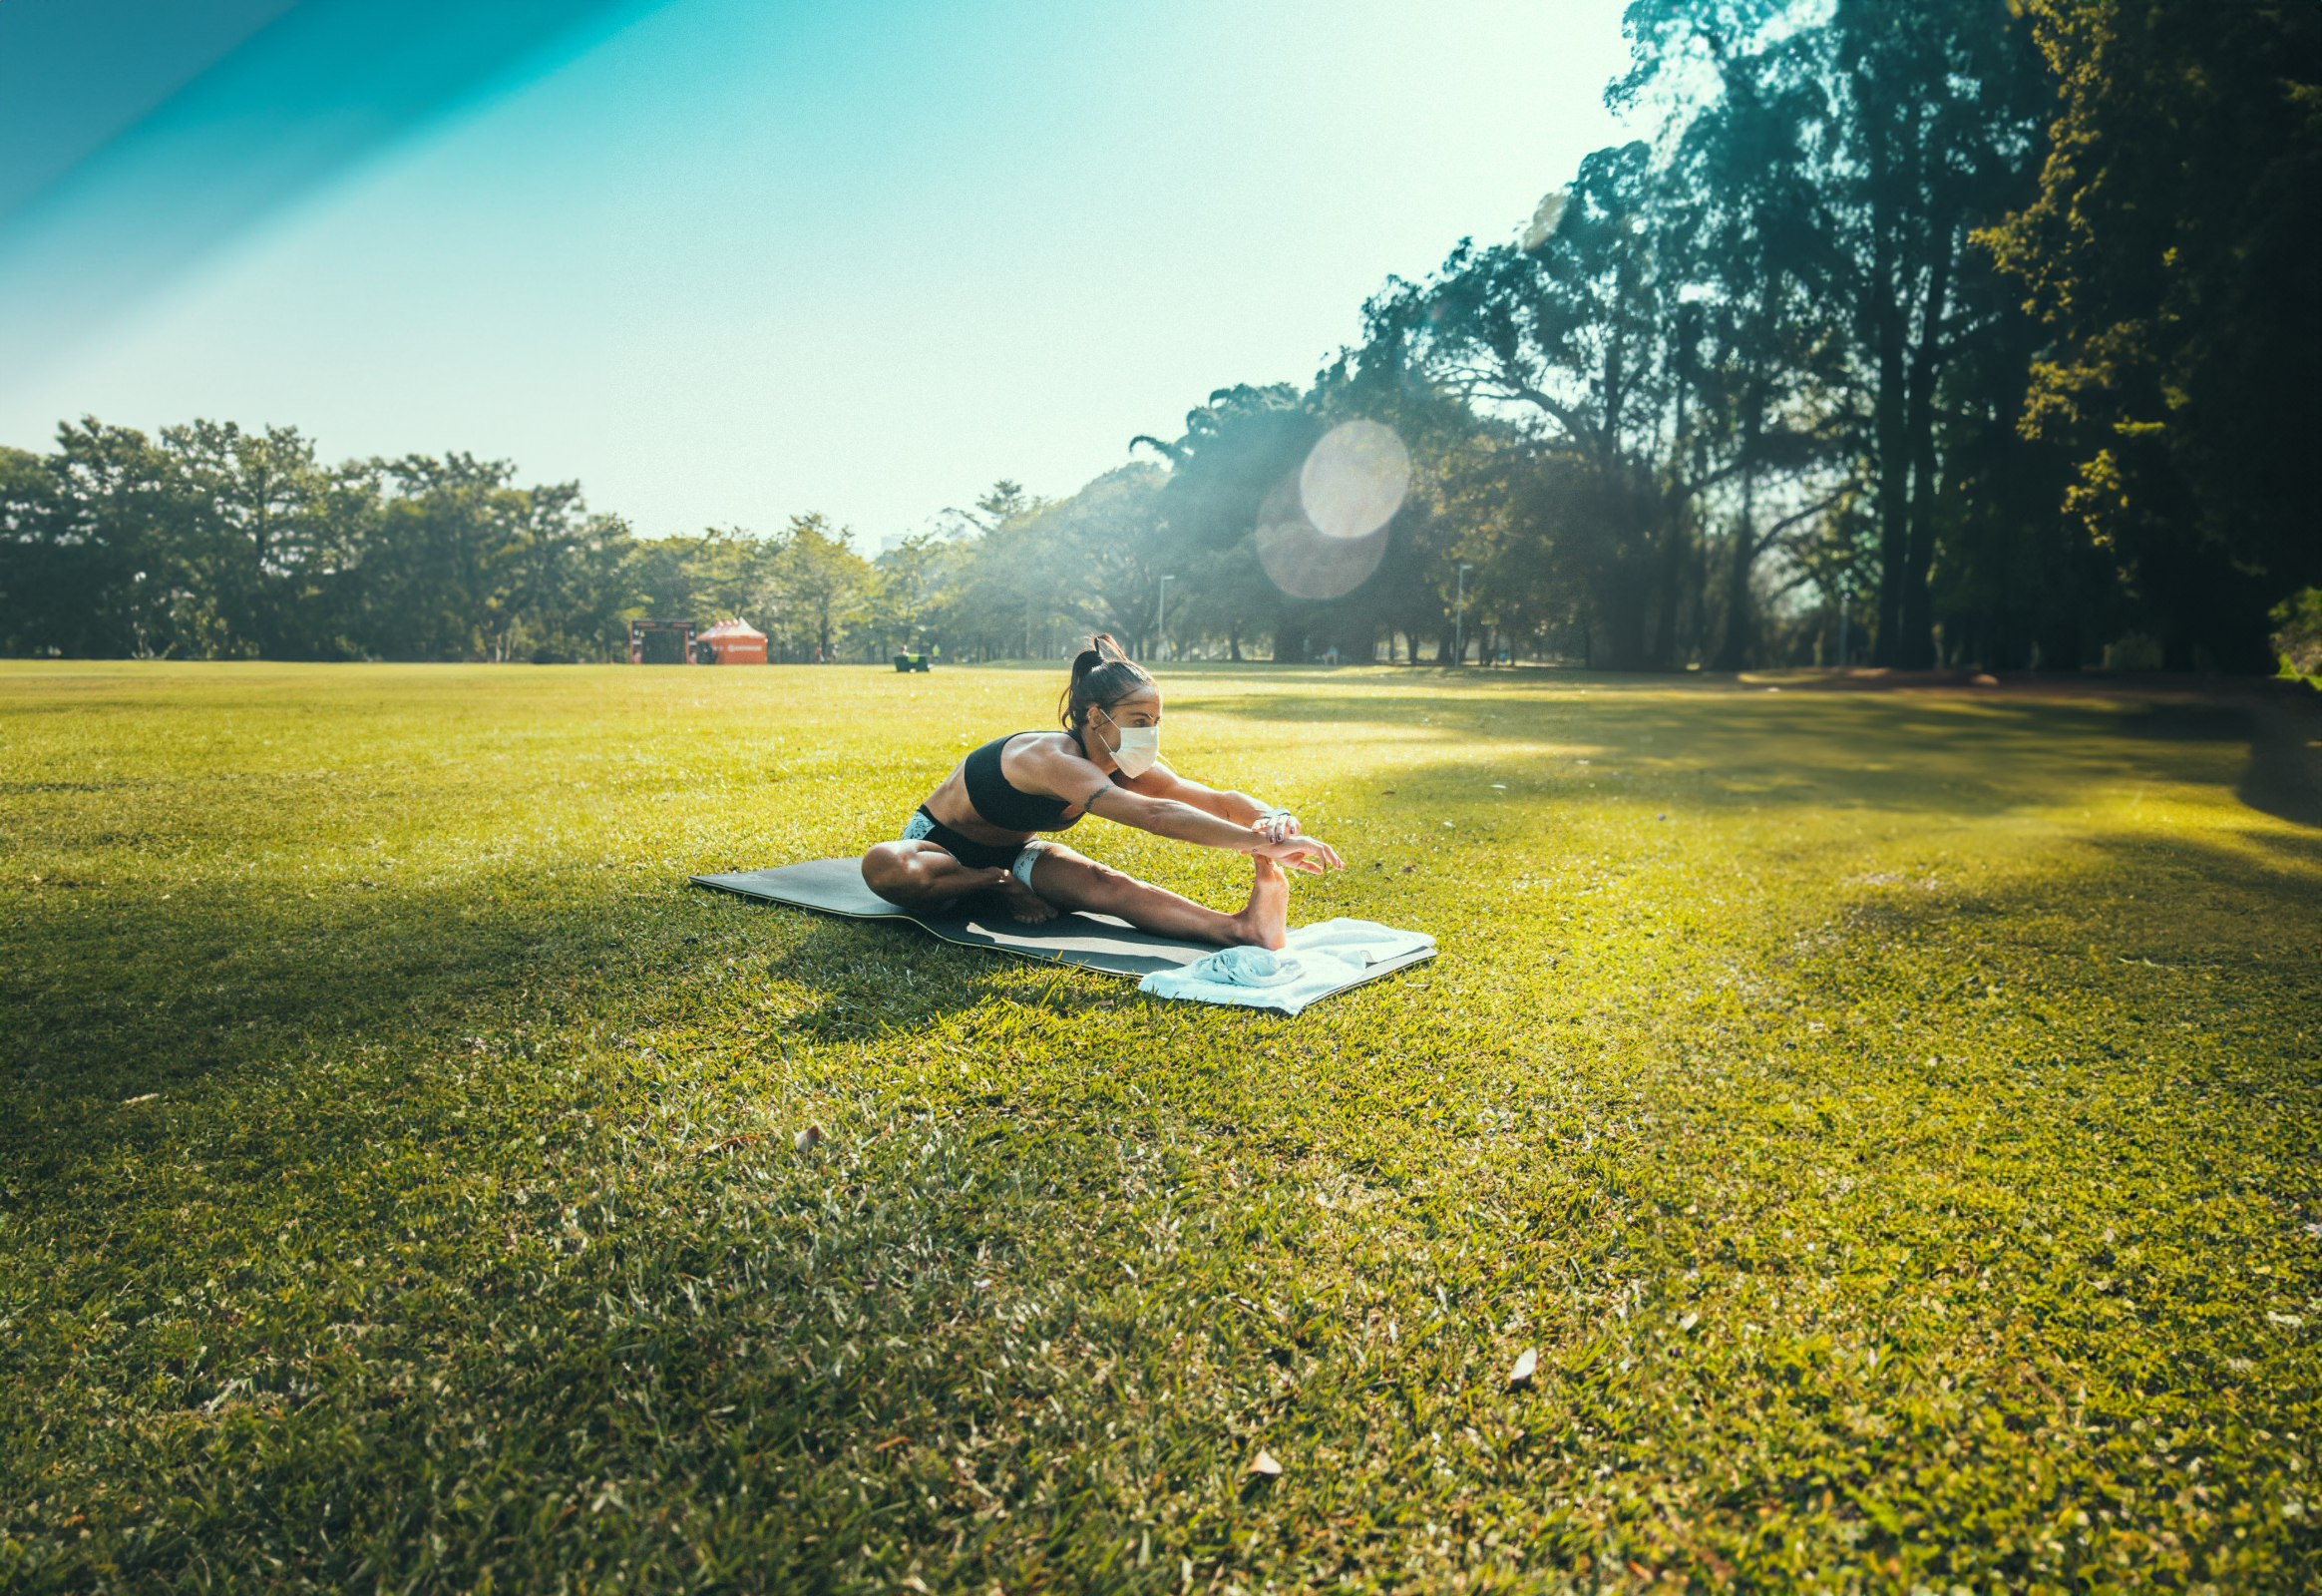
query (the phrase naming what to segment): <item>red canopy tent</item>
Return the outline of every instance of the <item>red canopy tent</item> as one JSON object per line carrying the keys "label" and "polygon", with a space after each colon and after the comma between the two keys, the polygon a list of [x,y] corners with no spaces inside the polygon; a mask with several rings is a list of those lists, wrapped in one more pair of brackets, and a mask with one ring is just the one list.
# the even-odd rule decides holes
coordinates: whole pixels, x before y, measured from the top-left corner
{"label": "red canopy tent", "polygon": [[697,644],[712,651],[715,664],[751,663],[767,663],[767,636],[737,616],[715,624],[698,634]]}

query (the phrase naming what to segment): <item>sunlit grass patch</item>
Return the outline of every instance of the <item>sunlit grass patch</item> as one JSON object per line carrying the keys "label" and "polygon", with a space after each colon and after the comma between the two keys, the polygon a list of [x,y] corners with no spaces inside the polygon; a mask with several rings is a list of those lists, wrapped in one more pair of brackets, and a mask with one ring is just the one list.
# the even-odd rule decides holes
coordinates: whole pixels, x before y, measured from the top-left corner
{"label": "sunlit grass patch", "polygon": [[[1286,1020],[1140,999],[1127,986],[687,890],[687,874],[849,852],[887,836],[967,745],[1051,712],[1051,671],[0,667],[0,982],[8,1048],[0,1142],[0,1585],[893,1588],[1619,1588],[1672,1574],[1708,1586],[2294,1589],[2316,1577],[2322,835],[2241,802],[2250,746],[2229,721],[2110,701],[1759,692],[1531,673],[1169,671],[1168,756],[1298,809],[1353,867],[1298,894],[1298,918],[1354,914],[1433,931],[1440,960]],[[1089,822],[1075,844],[1222,903],[1247,867]]]}

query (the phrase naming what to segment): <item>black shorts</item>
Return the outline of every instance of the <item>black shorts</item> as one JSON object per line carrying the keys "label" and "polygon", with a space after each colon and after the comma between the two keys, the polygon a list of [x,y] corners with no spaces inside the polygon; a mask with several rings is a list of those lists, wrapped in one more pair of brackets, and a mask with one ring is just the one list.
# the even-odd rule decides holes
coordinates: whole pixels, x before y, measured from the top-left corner
{"label": "black shorts", "polygon": [[966,837],[937,820],[924,805],[915,811],[902,832],[902,839],[927,841],[945,850],[961,863],[972,869],[1006,869],[1028,888],[1031,867],[1039,852],[1050,845],[1037,839],[1010,846],[988,845]]}

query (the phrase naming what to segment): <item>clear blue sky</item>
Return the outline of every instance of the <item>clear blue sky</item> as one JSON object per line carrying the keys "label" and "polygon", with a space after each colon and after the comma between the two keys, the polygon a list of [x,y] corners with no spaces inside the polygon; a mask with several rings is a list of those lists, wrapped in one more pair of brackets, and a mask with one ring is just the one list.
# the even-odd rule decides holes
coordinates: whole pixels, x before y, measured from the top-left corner
{"label": "clear blue sky", "polygon": [[1620,137],[1600,94],[1624,63],[1618,1],[1192,0],[1142,6],[1019,0],[870,0],[814,6],[750,0],[0,0],[0,442],[45,448],[60,418],[85,414],[145,428],[197,416],[301,425],[331,457],[458,449],[516,460],[526,480],[580,478],[591,500],[652,536],[824,510],[873,548],[1005,475],[1057,495],[1121,461],[1134,433],[1170,435],[1214,387],[1305,379],[1357,328],[1358,305],[1389,273],[1422,274],[1461,236],[1507,237],[1587,151]]}

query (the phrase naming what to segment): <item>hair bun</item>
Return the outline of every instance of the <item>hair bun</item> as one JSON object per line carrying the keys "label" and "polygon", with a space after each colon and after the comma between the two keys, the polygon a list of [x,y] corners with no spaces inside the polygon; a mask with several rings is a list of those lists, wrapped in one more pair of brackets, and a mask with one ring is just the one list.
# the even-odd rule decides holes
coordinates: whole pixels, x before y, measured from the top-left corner
{"label": "hair bun", "polygon": [[1059,702],[1059,724],[1078,733],[1088,709],[1113,703],[1152,687],[1152,678],[1143,666],[1129,659],[1112,636],[1101,632],[1091,637],[1091,646],[1078,652],[1073,659],[1070,682]]}

